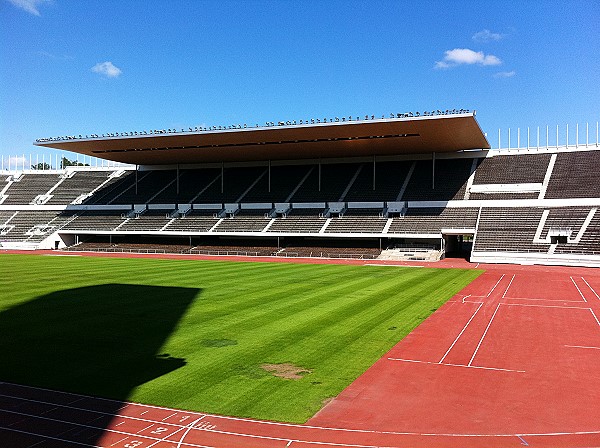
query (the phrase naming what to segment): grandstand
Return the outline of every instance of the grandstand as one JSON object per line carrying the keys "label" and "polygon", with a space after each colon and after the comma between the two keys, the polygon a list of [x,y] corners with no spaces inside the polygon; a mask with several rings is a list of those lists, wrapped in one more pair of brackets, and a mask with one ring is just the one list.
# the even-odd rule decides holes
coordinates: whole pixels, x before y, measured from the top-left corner
{"label": "grandstand", "polygon": [[155,251],[182,253],[234,253],[252,255],[423,259],[432,260],[450,256],[466,257],[475,262],[600,266],[600,153],[598,143],[491,150],[472,112],[457,112],[345,120],[270,125],[263,127],[230,126],[166,132],[37,140],[37,145],[127,164],[116,167],[68,167],[63,170],[3,170],[0,185],[0,242],[1,248],[94,250]]}

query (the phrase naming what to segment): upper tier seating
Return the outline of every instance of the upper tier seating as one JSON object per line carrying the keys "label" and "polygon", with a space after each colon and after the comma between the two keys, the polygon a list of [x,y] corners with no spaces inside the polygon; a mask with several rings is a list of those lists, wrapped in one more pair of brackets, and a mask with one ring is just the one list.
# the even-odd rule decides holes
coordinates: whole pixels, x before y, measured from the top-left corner
{"label": "upper tier seating", "polygon": [[[474,176],[473,185],[488,184],[507,184],[530,183],[539,183],[543,182],[551,156],[550,154],[522,154],[518,155],[501,155],[489,158],[481,159]],[[495,197],[492,199],[501,199]]]}
{"label": "upper tier seating", "polygon": [[49,205],[54,204],[69,204],[82,195],[87,195],[106,181],[111,172],[109,171],[76,171],[72,177],[64,179],[51,193],[52,197],[45,203]]}
{"label": "upper tier seating", "polygon": [[24,205],[31,204],[37,196],[46,194],[60,179],[60,176],[56,174],[25,174],[20,177],[18,181],[13,182],[4,194],[8,197],[1,203],[5,205],[19,204]]}
{"label": "upper tier seating", "polygon": [[373,168],[372,164],[364,163],[359,174],[343,200],[350,202],[387,201],[396,201],[400,193],[404,181],[410,169],[412,162],[408,161],[402,162],[379,162],[375,164],[375,185],[373,185]]}
{"label": "upper tier seating", "polygon": [[460,200],[464,199],[465,193],[466,185],[470,176],[473,163],[473,159],[440,159],[435,161],[435,184],[432,186],[433,166],[432,160],[420,160],[416,162],[415,168],[403,196],[400,200],[409,201],[435,201]]}
{"label": "upper tier seating", "polygon": [[566,152],[558,154],[546,193],[545,198],[549,199],[572,198],[596,198],[600,197],[600,150],[593,151]]}

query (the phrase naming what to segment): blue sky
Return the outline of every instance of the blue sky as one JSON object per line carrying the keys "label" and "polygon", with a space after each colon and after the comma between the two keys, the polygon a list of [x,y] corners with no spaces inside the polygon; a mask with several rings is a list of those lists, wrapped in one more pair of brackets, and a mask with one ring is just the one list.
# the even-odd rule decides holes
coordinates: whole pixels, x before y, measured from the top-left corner
{"label": "blue sky", "polygon": [[498,128],[515,130],[550,125],[552,143],[557,126],[584,129],[588,121],[595,142],[595,122],[600,119],[600,1],[558,1],[289,1],[77,0],[0,0],[0,155],[37,153],[41,151],[31,144],[37,138],[66,135],[132,131],[244,123],[255,125],[270,121],[398,113],[442,109],[476,109],[479,122],[494,148],[497,144]]}

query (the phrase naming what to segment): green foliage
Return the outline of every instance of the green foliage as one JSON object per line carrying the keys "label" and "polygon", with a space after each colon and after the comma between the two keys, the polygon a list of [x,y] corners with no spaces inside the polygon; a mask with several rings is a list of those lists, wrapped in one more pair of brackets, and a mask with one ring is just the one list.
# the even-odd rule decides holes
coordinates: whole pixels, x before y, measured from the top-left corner
{"label": "green foliage", "polygon": [[89,166],[89,164],[78,162],[75,160],[70,160],[65,157],[62,157],[60,163],[61,168],[64,169],[65,167],[72,166]]}
{"label": "green foliage", "polygon": [[41,162],[33,165],[31,165],[31,169],[34,170],[51,170],[52,168],[52,166],[50,164]]}
{"label": "green foliage", "polygon": [[[321,408],[324,401],[340,392],[443,303],[479,275],[480,271],[418,268],[209,261],[0,255],[3,275],[0,279],[0,353],[12,361],[0,368],[0,379],[178,408],[238,416],[303,423]],[[289,363],[310,372],[295,380],[279,378],[262,369],[260,365]]]}

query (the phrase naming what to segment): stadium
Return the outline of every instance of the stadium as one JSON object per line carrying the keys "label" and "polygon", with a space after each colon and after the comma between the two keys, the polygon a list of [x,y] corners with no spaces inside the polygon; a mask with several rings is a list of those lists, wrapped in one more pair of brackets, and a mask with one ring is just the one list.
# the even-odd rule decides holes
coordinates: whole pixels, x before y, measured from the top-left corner
{"label": "stadium", "polygon": [[[591,446],[600,444],[600,396],[595,386],[600,376],[600,242],[600,152],[597,124],[581,138],[579,128],[562,144],[549,145],[549,137],[519,137],[515,145],[493,150],[473,111],[456,109],[420,112],[203,127],[40,138],[35,144],[85,161],[77,166],[39,170],[39,163],[3,169],[0,190],[0,252],[10,278],[30,278],[31,289],[11,298],[12,308],[2,308],[0,323],[10,331],[2,349],[10,363],[0,370],[0,438],[15,447],[43,446],[160,447]],[[32,334],[49,341],[32,348]],[[8,282],[0,292],[11,292]]]}

